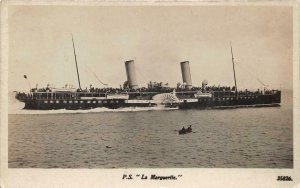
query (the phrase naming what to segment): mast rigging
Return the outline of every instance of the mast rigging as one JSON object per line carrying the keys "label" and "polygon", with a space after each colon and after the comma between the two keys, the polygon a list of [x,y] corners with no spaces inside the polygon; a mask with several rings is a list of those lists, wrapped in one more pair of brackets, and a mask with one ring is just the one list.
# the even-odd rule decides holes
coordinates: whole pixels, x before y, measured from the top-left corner
{"label": "mast rigging", "polygon": [[238,94],[237,89],[236,79],[235,68],[234,60],[232,46],[230,41],[231,52],[232,58],[233,69],[234,75],[235,88],[235,92],[236,96],[236,98]]}
{"label": "mast rigging", "polygon": [[72,38],[73,46],[74,54],[76,66],[77,74],[79,86],[80,91],[81,89],[81,87],[79,74],[77,62],[76,54],[74,42],[73,36],[72,34]]}

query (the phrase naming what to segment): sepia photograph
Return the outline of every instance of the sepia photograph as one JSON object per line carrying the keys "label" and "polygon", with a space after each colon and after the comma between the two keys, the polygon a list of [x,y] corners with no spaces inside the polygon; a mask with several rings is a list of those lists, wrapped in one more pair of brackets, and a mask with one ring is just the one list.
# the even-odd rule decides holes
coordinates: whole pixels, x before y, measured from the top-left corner
{"label": "sepia photograph", "polygon": [[[122,181],[138,178],[180,181],[189,175],[175,173],[176,169],[194,170],[201,169],[252,169],[271,170],[280,169],[293,170],[295,166],[295,116],[300,104],[295,103],[299,82],[294,80],[299,67],[295,67],[295,58],[294,7],[290,5],[273,6],[259,5],[218,6],[202,5],[155,5],[119,4],[94,5],[84,4],[7,4],[6,9],[6,36],[1,35],[6,40],[7,76],[5,93],[7,97],[7,170],[74,170],[87,169],[102,170],[127,169],[127,173],[120,173],[118,179]],[[174,174],[135,174],[128,169],[167,169],[173,169]],[[291,185],[295,185],[298,177],[278,172],[272,181],[293,181]],[[34,187],[34,181],[29,185]]]}

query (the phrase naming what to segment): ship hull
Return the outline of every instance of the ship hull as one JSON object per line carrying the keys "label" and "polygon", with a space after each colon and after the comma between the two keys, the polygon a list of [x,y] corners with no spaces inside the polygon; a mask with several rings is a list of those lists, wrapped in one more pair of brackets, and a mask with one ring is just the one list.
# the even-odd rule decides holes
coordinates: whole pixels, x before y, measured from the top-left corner
{"label": "ship hull", "polygon": [[52,110],[61,109],[74,110],[78,110],[82,109],[83,110],[97,108],[103,108],[116,109],[124,107],[150,107],[155,105],[153,104],[148,104],[144,103],[138,104],[127,104],[126,105],[125,100],[118,100],[118,102],[111,100],[106,100],[105,102],[100,100],[89,101],[79,100],[27,100],[29,101],[24,101],[25,105],[24,109],[41,110]]}
{"label": "ship hull", "polygon": [[[180,109],[224,109],[231,108],[254,107],[261,107],[276,106],[280,106],[281,100],[281,94],[282,93],[278,92],[274,94],[259,95],[253,96],[231,97],[223,97],[201,98],[197,99],[196,101],[190,102],[187,100],[183,100],[177,103],[176,102],[172,103],[164,104],[163,105],[168,108],[172,108],[177,107]],[[85,100],[71,99],[67,100],[31,99],[23,99],[19,101],[26,103],[24,109],[41,110],[53,110],[58,109],[77,110],[81,109],[106,108],[113,109],[131,107],[151,107],[159,105],[163,104],[157,104],[149,101],[130,100],[122,99],[117,100],[113,99],[101,100],[103,99]]]}
{"label": "ship hull", "polygon": [[180,110],[181,109],[204,109],[209,108],[222,109],[231,108],[252,107],[269,107],[280,106],[281,100],[281,94],[282,93],[278,92],[275,94],[270,94],[253,96],[233,97],[227,97],[209,98],[199,99],[198,102],[194,103],[185,103],[185,102],[179,105]]}

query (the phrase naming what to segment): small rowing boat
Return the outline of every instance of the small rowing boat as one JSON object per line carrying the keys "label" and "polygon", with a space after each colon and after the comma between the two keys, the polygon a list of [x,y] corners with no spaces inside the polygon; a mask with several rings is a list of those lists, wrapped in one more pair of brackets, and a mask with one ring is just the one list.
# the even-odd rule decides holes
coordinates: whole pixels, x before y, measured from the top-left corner
{"label": "small rowing boat", "polygon": [[184,127],[180,130],[179,131],[179,135],[189,133],[193,132],[192,131],[192,129],[190,125],[186,130]]}

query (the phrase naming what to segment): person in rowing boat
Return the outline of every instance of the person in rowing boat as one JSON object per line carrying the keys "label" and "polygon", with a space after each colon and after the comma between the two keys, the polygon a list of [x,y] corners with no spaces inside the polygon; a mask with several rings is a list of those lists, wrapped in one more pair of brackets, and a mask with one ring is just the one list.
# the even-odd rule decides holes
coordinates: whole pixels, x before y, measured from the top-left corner
{"label": "person in rowing boat", "polygon": [[189,127],[188,126],[187,130],[189,133],[192,129],[190,124]]}
{"label": "person in rowing boat", "polygon": [[181,128],[182,132],[183,132],[187,131],[186,130],[184,126],[183,126],[182,130]]}

